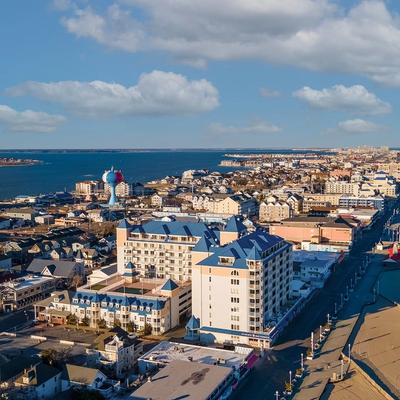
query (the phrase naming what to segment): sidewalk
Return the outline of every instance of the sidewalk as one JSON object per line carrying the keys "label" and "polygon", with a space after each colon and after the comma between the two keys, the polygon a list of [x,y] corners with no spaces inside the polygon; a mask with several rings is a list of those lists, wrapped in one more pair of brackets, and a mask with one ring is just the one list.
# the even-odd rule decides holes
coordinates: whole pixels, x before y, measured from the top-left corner
{"label": "sidewalk", "polygon": [[[357,322],[358,318],[363,306],[371,300],[371,291],[375,283],[382,268],[381,258],[373,256],[372,260],[354,292],[350,294],[350,299],[340,314],[340,320],[337,321],[336,328],[332,330],[322,348],[319,356],[315,360],[305,362],[307,374],[300,387],[298,393],[293,397],[297,400],[315,400],[321,397],[329,380],[334,372],[340,377],[341,364],[339,359],[342,352],[347,353],[346,344]],[[349,365],[345,364],[345,373]]]}

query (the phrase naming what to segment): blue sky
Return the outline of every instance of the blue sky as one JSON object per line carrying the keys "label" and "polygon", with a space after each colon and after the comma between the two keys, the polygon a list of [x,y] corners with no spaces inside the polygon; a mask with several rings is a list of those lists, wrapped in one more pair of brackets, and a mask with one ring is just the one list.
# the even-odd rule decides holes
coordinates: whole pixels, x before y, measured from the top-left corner
{"label": "blue sky", "polygon": [[400,38],[399,5],[394,1],[367,0],[361,1],[305,0],[205,0],[201,2],[170,0],[118,0],[114,1],[66,0],[43,1],[2,0],[0,22],[0,148],[178,148],[225,147],[329,147],[367,144],[399,146],[398,125],[398,104],[400,81]]}

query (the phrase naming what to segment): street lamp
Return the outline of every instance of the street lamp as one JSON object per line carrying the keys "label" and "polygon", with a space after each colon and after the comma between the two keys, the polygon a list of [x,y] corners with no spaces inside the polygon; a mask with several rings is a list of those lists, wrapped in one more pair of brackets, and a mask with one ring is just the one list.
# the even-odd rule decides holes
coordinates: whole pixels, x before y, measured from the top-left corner
{"label": "street lamp", "polygon": [[351,346],[352,345],[348,344],[348,351],[349,365],[351,361]]}
{"label": "street lamp", "polygon": [[304,371],[304,357],[302,352],[301,354],[301,369],[303,373]]}
{"label": "street lamp", "polygon": [[278,400],[279,400],[279,393],[277,390],[275,393],[275,399]]}

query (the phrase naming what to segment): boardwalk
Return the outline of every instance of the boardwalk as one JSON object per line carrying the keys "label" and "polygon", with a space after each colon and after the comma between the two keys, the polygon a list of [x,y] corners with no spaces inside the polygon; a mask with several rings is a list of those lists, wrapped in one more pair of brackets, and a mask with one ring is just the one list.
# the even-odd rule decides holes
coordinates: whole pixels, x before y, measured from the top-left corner
{"label": "boardwalk", "polygon": [[347,354],[346,344],[357,322],[359,314],[365,304],[371,301],[372,297],[372,289],[382,268],[382,264],[380,256],[374,256],[364,276],[359,282],[355,290],[351,295],[349,301],[345,306],[340,315],[335,329],[331,332],[323,346],[320,355],[315,359],[306,363],[307,375],[300,387],[300,390],[294,398],[297,400],[315,400],[321,397],[330,378],[335,372],[340,376],[341,369],[340,356],[343,350]]}

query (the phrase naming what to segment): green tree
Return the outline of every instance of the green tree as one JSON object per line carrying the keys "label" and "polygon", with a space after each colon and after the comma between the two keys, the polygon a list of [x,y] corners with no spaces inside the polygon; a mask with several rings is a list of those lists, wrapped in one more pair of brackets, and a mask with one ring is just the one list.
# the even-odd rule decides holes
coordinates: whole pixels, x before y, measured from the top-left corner
{"label": "green tree", "polygon": [[105,320],[104,319],[100,319],[98,322],[98,328],[103,329],[105,329],[107,326],[107,324]]}
{"label": "green tree", "polygon": [[114,322],[114,327],[121,327],[121,321],[119,319],[115,319]]}
{"label": "green tree", "polygon": [[137,328],[134,322],[129,322],[127,325],[126,330],[131,333],[132,332],[136,332]]}
{"label": "green tree", "polygon": [[152,326],[150,324],[146,323],[144,327],[144,335],[151,335],[152,331]]}
{"label": "green tree", "polygon": [[69,314],[67,317],[67,323],[71,325],[75,325],[77,322],[77,317],[73,314]]}
{"label": "green tree", "polygon": [[67,349],[59,351],[56,350],[51,348],[47,348],[49,349],[44,349],[40,354],[41,357],[44,363],[55,367],[60,367],[64,365],[69,356],[70,349]]}

